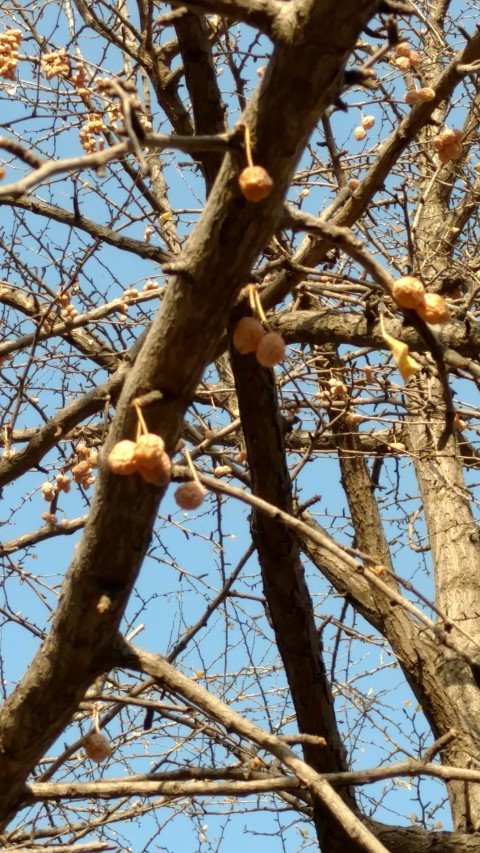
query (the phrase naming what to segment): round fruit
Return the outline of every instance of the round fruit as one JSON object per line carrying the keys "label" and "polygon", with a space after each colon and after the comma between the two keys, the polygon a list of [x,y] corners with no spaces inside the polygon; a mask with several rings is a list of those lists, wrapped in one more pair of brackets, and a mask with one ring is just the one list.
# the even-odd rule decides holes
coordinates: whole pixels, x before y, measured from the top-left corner
{"label": "round fruit", "polygon": [[247,200],[253,202],[259,202],[266,198],[271,192],[273,185],[273,180],[265,169],[260,166],[247,166],[240,174],[238,180],[239,186],[242,193]]}
{"label": "round fruit", "polygon": [[137,465],[135,455],[136,445],[133,441],[127,440],[122,440],[115,445],[107,458],[107,463],[110,470],[114,473],[121,475],[128,475],[132,473],[137,469]]}
{"label": "round fruit", "polygon": [[110,755],[112,750],[108,741],[103,735],[97,732],[91,732],[83,738],[83,747],[88,757],[97,763],[99,763],[106,759]]}
{"label": "round fruit", "polygon": [[165,444],[161,437],[152,433],[147,433],[140,436],[135,445],[135,457],[137,464],[143,468],[155,469],[164,454]]}
{"label": "round fruit", "polygon": [[429,87],[423,87],[418,90],[418,97],[421,102],[427,102],[433,100],[435,97],[435,90]]}
{"label": "round fruit", "polygon": [[259,364],[265,367],[272,367],[283,360],[285,353],[285,343],[282,337],[278,334],[274,332],[269,332],[262,337],[258,345],[256,352],[256,357]]}
{"label": "round fruit", "polygon": [[198,508],[203,502],[206,491],[202,485],[194,480],[180,485],[176,490],[174,494],[174,499],[179,507],[185,510],[193,510]]}
{"label": "round fruit", "polygon": [[423,283],[418,278],[411,276],[406,276],[401,278],[393,284],[392,291],[392,296],[400,307],[416,309],[423,304],[426,293]]}
{"label": "round fruit", "polygon": [[406,92],[404,96],[404,102],[409,105],[412,105],[421,101],[420,92],[422,90],[412,89]]}
{"label": "round fruit", "polygon": [[375,117],[370,115],[362,117],[361,124],[362,127],[367,130],[372,128],[374,126],[375,122]]}
{"label": "round fruit", "polygon": [[450,317],[450,310],[445,300],[441,295],[434,293],[427,293],[423,304],[416,309],[419,316],[426,322],[433,325],[447,323]]}
{"label": "round fruit", "polygon": [[171,460],[167,453],[163,452],[157,460],[155,467],[138,465],[136,470],[139,472],[145,481],[158,486],[162,486],[167,485],[171,478],[172,468]]}
{"label": "round fruit", "polygon": [[354,129],[353,134],[354,138],[358,141],[360,141],[364,139],[366,135],[366,131],[364,127],[360,126],[358,126]]}
{"label": "round fruit", "polygon": [[243,317],[238,322],[233,332],[233,345],[238,352],[243,355],[255,351],[261,338],[265,335],[265,330],[259,321],[253,317]]}

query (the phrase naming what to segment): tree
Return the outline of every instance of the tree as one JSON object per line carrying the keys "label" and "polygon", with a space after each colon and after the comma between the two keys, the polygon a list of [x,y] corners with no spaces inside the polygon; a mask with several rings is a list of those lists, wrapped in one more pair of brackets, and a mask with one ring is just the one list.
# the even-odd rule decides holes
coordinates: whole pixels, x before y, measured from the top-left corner
{"label": "tree", "polygon": [[5,0],[0,37],[2,266],[1,406],[3,413],[2,671],[0,811],[4,849],[125,850],[135,820],[135,849],[170,849],[211,845],[230,844],[229,831],[267,835],[269,847],[404,853],[479,851],[480,565],[477,525],[478,262],[476,258],[480,35],[469,0],[343,0],[196,0],[163,8],[151,0],[90,3],[79,0],[38,4]]}

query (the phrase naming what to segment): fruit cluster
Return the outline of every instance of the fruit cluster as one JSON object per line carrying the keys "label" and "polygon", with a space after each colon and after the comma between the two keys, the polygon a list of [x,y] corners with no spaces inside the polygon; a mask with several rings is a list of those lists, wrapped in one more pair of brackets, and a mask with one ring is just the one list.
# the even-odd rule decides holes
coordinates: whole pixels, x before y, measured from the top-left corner
{"label": "fruit cluster", "polygon": [[447,128],[433,139],[433,145],[437,153],[440,163],[445,164],[449,163],[453,159],[458,159],[462,154],[462,135],[461,131]]}
{"label": "fruit cluster", "polygon": [[272,367],[283,360],[285,353],[285,343],[282,337],[277,333],[271,331],[266,332],[260,321],[254,317],[246,316],[241,319],[234,328],[233,335],[233,344],[236,350],[242,355],[255,352],[258,363],[265,367]]}
{"label": "fruit cluster", "polygon": [[375,117],[370,115],[362,117],[360,125],[354,128],[353,135],[356,140],[359,141],[363,140],[367,134],[367,131],[373,127],[375,123]]}
{"label": "fruit cluster", "polygon": [[56,76],[64,78],[68,77],[70,73],[70,64],[64,48],[58,50],[47,52],[42,56],[40,64],[42,72],[47,79],[49,80]]}
{"label": "fruit cluster", "polygon": [[108,456],[107,461],[108,466],[113,473],[124,476],[138,472],[146,482],[159,486],[165,485],[170,481],[172,469],[170,457],[165,451],[165,443],[161,437],[153,433],[145,432],[139,436],[136,442],[127,439],[117,442]]}
{"label": "fruit cluster", "polygon": [[18,51],[19,45],[22,39],[22,33],[18,30],[8,28],[5,32],[0,34],[0,76],[8,80],[14,80],[17,65],[19,60]]}
{"label": "fruit cluster", "polygon": [[407,42],[400,42],[395,49],[396,57],[394,61],[395,66],[401,70],[406,71],[415,66],[420,62],[421,57],[419,53],[411,48]]}
{"label": "fruit cluster", "polygon": [[[105,141],[101,135],[107,131],[107,127],[99,113],[90,113],[87,122],[83,124],[79,132],[80,142],[87,155],[103,149]],[[94,137],[100,137],[98,140]]]}
{"label": "fruit cluster", "polygon": [[404,102],[409,105],[413,105],[420,102],[426,102],[430,101],[434,99],[436,95],[435,90],[429,87],[423,87],[419,89],[415,88],[407,91],[404,96]]}
{"label": "fruit cluster", "polygon": [[415,310],[422,320],[432,325],[447,323],[450,317],[450,310],[444,298],[439,294],[427,292],[421,280],[413,276],[405,276],[396,281],[392,288],[392,295],[394,299],[400,307]]}

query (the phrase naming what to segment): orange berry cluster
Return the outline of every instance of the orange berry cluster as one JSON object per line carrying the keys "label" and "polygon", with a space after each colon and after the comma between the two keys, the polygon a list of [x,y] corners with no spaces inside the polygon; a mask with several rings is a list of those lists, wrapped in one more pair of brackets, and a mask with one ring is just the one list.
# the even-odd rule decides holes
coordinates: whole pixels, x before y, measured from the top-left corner
{"label": "orange berry cluster", "polygon": [[395,66],[401,70],[406,71],[415,66],[420,62],[421,56],[417,51],[413,50],[407,42],[400,42],[395,49],[396,57],[394,61]]}
{"label": "orange berry cluster", "polygon": [[421,102],[426,102],[430,101],[434,99],[436,95],[435,90],[429,87],[423,87],[419,89],[416,88],[408,90],[404,96],[404,102],[409,105],[412,105]]}
{"label": "orange berry cluster", "polygon": [[392,288],[392,296],[400,307],[411,309],[415,310],[422,320],[432,325],[447,323],[450,317],[450,310],[444,298],[440,294],[426,292],[423,284],[418,278],[411,276],[405,276],[396,281]]}
{"label": "orange berry cluster", "polygon": [[255,352],[257,360],[262,366],[268,367],[272,367],[283,360],[285,353],[285,343],[282,337],[277,333],[271,331],[267,333],[258,319],[254,317],[243,317],[237,324],[233,332],[233,345],[241,355],[245,354]]}
{"label": "orange berry cluster", "polygon": [[78,460],[71,470],[72,475],[75,482],[85,488],[89,488],[90,485],[95,482],[95,478],[92,474],[92,469],[98,465],[98,457],[97,453],[89,448],[84,444],[79,444],[76,449]]}
{"label": "orange berry cluster", "polygon": [[[87,155],[104,149],[105,141],[101,135],[107,131],[107,127],[99,113],[90,113],[87,121],[81,128],[79,132],[80,142]],[[101,137],[96,140],[95,137]]]}
{"label": "orange berry cluster", "polygon": [[353,135],[356,140],[359,141],[363,140],[367,135],[367,131],[373,127],[375,123],[375,117],[370,115],[362,117],[360,125],[356,127],[353,132]]}
{"label": "orange berry cluster", "polygon": [[5,32],[0,34],[0,76],[8,80],[15,80],[15,73],[19,58],[18,53],[19,45],[22,39],[22,33],[18,30],[8,28]]}
{"label": "orange berry cluster", "polygon": [[172,469],[170,457],[165,451],[165,444],[162,438],[155,434],[147,432],[139,436],[136,442],[126,439],[119,442],[114,446],[107,458],[108,467],[113,473],[124,476],[137,472],[148,482],[158,486],[166,485],[170,481]]}
{"label": "orange berry cluster", "polygon": [[458,159],[462,154],[462,135],[461,131],[447,128],[436,136],[433,141],[433,145],[437,153],[438,158],[442,164],[448,163],[453,159]]}
{"label": "orange berry cluster", "polygon": [[66,50],[62,48],[58,50],[45,53],[42,57],[40,63],[42,72],[47,79],[49,80],[56,76],[66,78],[69,76],[70,70],[70,66],[68,58],[66,54]]}

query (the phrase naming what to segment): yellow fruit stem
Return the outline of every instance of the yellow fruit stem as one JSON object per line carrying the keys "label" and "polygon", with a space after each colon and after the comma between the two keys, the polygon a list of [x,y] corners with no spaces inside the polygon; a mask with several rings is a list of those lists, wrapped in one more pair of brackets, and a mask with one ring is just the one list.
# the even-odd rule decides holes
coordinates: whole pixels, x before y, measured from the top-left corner
{"label": "yellow fruit stem", "polygon": [[244,124],[244,143],[246,156],[248,167],[253,167],[254,163],[252,157],[251,149],[250,132],[248,126]]}
{"label": "yellow fruit stem", "polygon": [[196,482],[201,486],[201,483],[197,472],[195,468],[189,451],[185,448],[184,452],[187,462],[187,464],[192,475],[192,479]]}
{"label": "yellow fruit stem", "polygon": [[139,402],[136,399],[132,401],[132,405],[135,409],[137,416],[138,421],[137,426],[137,431],[136,440],[138,441],[140,435],[148,433],[148,429],[144,418],[141,409]]}
{"label": "yellow fruit stem", "polygon": [[262,306],[258,292],[255,284],[249,284],[247,286],[249,302],[252,311],[263,324],[269,329],[268,321]]}

